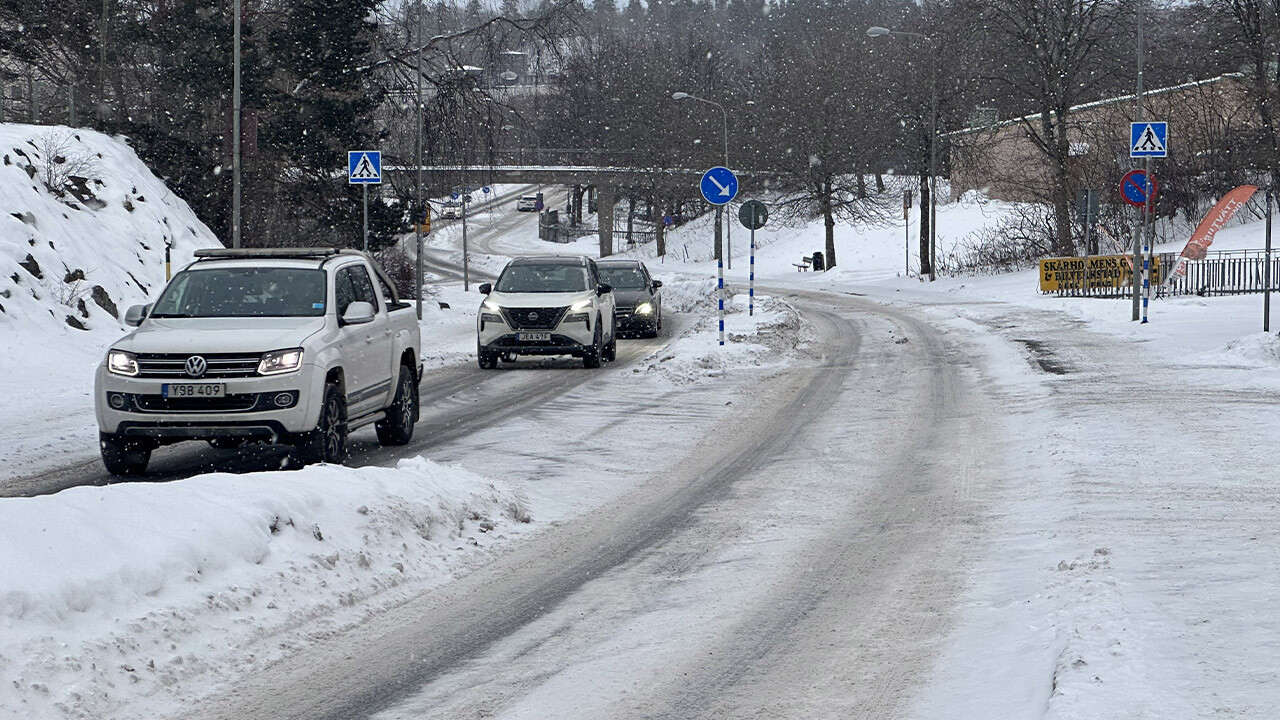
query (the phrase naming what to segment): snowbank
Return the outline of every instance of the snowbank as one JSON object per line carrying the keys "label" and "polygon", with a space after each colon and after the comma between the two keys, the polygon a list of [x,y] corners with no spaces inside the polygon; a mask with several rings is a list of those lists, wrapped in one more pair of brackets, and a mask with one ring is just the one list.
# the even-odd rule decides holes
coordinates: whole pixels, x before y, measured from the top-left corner
{"label": "snowbank", "polygon": [[136,717],[121,702],[158,693],[169,707],[184,699],[172,694],[175,682],[185,679],[184,695],[232,671],[239,672],[280,652],[281,634],[306,622],[310,633],[357,619],[354,606],[400,587],[443,581],[458,562],[531,521],[522,494],[464,470],[417,459],[403,460],[395,468],[316,466],[293,472],[201,476],[179,481],[77,488],[37,499],[0,499],[0,670],[6,689],[0,696],[0,715],[7,717]]}
{"label": "snowbank", "polygon": [[69,328],[119,332],[122,315],[129,305],[143,302],[164,283],[164,254],[166,243],[172,246],[173,262],[179,266],[191,260],[194,249],[219,245],[211,231],[197,219],[189,207],[154,176],[122,138],[111,138],[94,131],[57,126],[0,124],[0,241],[0,327],[22,335],[59,336]]}

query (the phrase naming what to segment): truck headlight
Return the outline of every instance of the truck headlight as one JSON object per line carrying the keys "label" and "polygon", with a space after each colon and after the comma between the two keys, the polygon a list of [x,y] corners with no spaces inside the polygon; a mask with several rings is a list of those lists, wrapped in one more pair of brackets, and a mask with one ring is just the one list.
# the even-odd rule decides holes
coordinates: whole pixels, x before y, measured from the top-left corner
{"label": "truck headlight", "polygon": [[637,306],[635,310],[635,314],[640,315],[649,315],[653,313],[653,308],[652,304],[648,302],[644,302]]}
{"label": "truck headlight", "polygon": [[139,370],[135,357],[132,353],[116,350],[109,350],[107,361],[109,371],[114,374],[129,376],[138,376]]}
{"label": "truck headlight", "polygon": [[300,348],[268,352],[263,355],[257,370],[258,374],[262,376],[280,374],[297,370],[301,364],[304,351]]}

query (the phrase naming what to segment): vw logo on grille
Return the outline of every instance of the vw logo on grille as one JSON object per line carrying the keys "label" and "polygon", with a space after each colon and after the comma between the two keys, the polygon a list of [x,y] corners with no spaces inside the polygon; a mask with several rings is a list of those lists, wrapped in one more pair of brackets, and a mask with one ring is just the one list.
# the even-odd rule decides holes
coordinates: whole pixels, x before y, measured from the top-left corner
{"label": "vw logo on grille", "polygon": [[207,372],[207,363],[206,359],[200,356],[191,356],[186,360],[185,367],[186,373],[193,378],[200,378]]}
{"label": "vw logo on grille", "polygon": [[538,313],[534,312],[530,312],[528,316],[528,320],[536,322],[539,318]]}

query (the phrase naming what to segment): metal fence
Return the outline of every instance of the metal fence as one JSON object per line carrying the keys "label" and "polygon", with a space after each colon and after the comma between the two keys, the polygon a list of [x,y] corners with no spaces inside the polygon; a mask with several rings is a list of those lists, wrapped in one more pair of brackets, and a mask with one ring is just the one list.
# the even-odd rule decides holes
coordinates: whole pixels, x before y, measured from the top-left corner
{"label": "metal fence", "polygon": [[[1168,297],[1192,295],[1208,297],[1213,296],[1260,293],[1269,287],[1274,290],[1280,277],[1280,254],[1273,252],[1269,261],[1264,250],[1233,250],[1211,252],[1205,259],[1187,262],[1184,275],[1170,275],[1176,267],[1179,257],[1178,253],[1160,253],[1156,255],[1158,271],[1153,280],[1153,296]],[[1132,284],[1127,280],[1131,275],[1126,255],[1126,277],[1119,283],[1100,278],[1091,278],[1086,282],[1078,271],[1062,275],[1057,288],[1044,293],[1062,297],[1128,298],[1132,296]]]}
{"label": "metal fence", "polygon": [[[1176,296],[1183,295],[1211,296],[1254,293],[1260,293],[1269,287],[1275,290],[1280,276],[1280,257],[1273,252],[1269,261],[1264,250],[1216,251],[1204,260],[1188,262],[1185,275],[1172,277],[1168,283],[1160,288],[1160,295]],[[1164,254],[1166,266],[1171,270],[1175,267],[1178,255],[1172,253]]]}

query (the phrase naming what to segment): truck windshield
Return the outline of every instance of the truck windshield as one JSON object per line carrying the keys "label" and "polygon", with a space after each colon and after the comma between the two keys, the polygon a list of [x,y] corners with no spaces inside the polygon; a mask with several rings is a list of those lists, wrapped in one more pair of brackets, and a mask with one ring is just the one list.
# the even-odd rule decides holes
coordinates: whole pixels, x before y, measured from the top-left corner
{"label": "truck windshield", "polygon": [[150,317],[161,318],[235,317],[300,317],[321,316],[325,313],[326,301],[325,271],[316,269],[235,267],[231,268],[189,270],[179,273],[168,286],[155,305]]}
{"label": "truck windshield", "polygon": [[509,265],[502,273],[497,282],[495,290],[499,292],[528,293],[554,293],[581,292],[589,289],[587,270],[581,266],[562,264],[548,264],[546,265]]}

